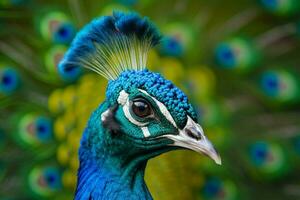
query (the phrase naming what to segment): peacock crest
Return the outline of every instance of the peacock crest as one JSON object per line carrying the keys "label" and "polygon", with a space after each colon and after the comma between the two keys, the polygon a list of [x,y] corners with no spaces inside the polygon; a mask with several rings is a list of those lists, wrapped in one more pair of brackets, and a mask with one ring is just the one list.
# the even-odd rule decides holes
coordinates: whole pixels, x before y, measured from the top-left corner
{"label": "peacock crest", "polygon": [[154,46],[159,43],[161,37],[158,31],[150,21],[145,17],[141,19],[137,13],[126,14],[121,12],[114,12],[112,16],[102,17],[94,20],[80,31],[77,35],[68,51],[58,67],[63,71],[70,68],[81,66],[85,67],[101,75],[109,80],[116,80],[122,72],[128,70],[142,70],[146,68],[147,56],[150,49]]}

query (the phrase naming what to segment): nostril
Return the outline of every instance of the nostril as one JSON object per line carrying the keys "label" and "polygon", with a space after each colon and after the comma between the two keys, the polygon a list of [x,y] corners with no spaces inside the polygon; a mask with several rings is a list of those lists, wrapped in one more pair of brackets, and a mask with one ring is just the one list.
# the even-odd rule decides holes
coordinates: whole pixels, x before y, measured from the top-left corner
{"label": "nostril", "polygon": [[199,140],[201,140],[201,136],[198,134],[196,133],[198,132],[194,132],[189,129],[186,129],[185,131],[188,136],[198,141]]}

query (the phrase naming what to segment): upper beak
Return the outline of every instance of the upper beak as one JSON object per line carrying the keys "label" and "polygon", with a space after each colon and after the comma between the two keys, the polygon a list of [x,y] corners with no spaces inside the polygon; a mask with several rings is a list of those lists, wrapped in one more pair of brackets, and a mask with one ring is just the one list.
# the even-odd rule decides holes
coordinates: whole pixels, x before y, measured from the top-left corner
{"label": "upper beak", "polygon": [[180,131],[178,135],[173,135],[169,134],[164,136],[174,141],[173,145],[176,146],[187,148],[197,152],[202,153],[208,156],[216,162],[216,164],[221,165],[221,159],[219,155],[214,148],[210,141],[206,138],[200,125],[195,122],[188,116],[188,118],[186,126],[181,130]]}

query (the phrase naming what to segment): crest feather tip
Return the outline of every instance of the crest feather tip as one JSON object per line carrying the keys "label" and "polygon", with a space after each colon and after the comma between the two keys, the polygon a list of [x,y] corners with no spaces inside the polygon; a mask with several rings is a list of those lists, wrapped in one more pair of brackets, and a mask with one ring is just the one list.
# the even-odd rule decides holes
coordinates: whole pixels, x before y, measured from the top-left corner
{"label": "crest feather tip", "polygon": [[105,16],[94,20],[84,27],[75,37],[69,49],[60,63],[58,68],[77,67],[82,66],[91,70],[101,75],[110,80],[115,80],[124,70],[145,70],[148,51],[154,46],[159,43],[161,36],[156,27],[145,17],[141,17],[136,13],[125,13],[117,11],[114,11],[112,16]]}

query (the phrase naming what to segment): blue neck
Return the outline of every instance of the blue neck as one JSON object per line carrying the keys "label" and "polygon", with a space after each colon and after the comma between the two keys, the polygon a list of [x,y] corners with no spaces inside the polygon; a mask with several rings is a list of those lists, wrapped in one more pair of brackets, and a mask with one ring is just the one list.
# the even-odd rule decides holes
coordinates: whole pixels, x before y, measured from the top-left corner
{"label": "blue neck", "polygon": [[[112,140],[113,135],[102,127],[88,126],[85,132],[84,132],[79,151],[80,166],[78,172],[77,187],[76,189],[75,200],[86,200],[91,199],[95,200],[100,199],[108,199],[106,200],[114,199],[118,200],[119,199],[143,199],[148,200],[152,199],[144,180],[144,173],[148,158],[143,156],[138,156],[130,154],[130,149],[116,148],[122,146],[117,143],[122,142],[116,139]],[[93,118],[93,116],[89,122],[94,122],[99,120],[99,117]],[[97,112],[95,116],[100,116]],[[96,123],[88,123],[92,125]]]}
{"label": "blue neck", "polygon": [[106,157],[101,160],[94,161],[92,160],[88,160],[80,163],[80,167],[78,173],[78,182],[76,192],[75,200],[96,199],[146,199],[152,199],[150,194],[144,181],[144,172],[146,164],[146,161],[141,163],[134,161],[125,165],[121,162],[117,162],[116,159]]}

